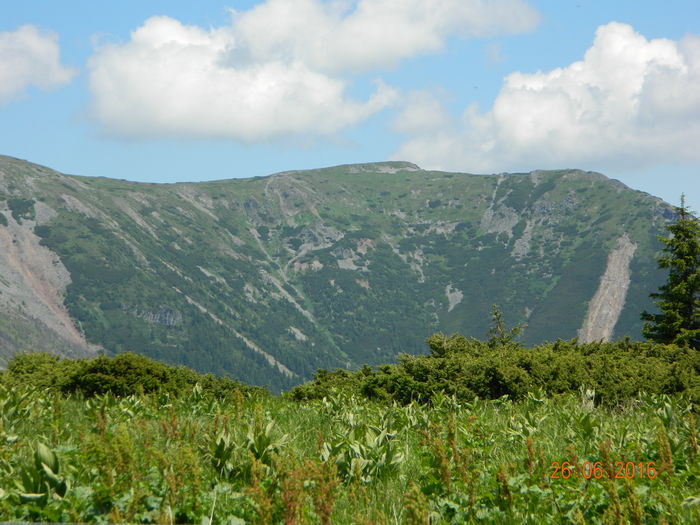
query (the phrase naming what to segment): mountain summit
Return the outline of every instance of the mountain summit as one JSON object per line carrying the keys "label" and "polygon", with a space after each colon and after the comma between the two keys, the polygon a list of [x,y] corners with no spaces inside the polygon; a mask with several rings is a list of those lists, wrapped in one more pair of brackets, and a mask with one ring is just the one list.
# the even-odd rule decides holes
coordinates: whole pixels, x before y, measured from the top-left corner
{"label": "mountain summit", "polygon": [[391,362],[399,352],[423,353],[425,337],[439,331],[483,338],[489,326],[491,305],[498,304],[509,324],[527,323],[523,338],[529,343],[576,337],[585,341],[640,335],[639,312],[653,308],[648,297],[665,279],[656,267],[657,237],[674,214],[669,204],[597,173],[574,170],[488,175],[426,171],[408,162],[384,162],[280,173],[265,177],[196,183],[148,184],[64,174],[14,158],[0,156],[0,357],[24,350],[44,350],[75,356],[129,351],[279,389],[309,378],[316,369]]}

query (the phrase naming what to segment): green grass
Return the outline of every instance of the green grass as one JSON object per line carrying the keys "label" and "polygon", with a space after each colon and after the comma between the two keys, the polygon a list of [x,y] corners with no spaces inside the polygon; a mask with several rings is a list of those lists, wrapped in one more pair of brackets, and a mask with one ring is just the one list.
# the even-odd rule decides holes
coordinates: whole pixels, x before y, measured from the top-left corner
{"label": "green grass", "polygon": [[[338,394],[307,403],[251,392],[214,397],[195,387],[176,397],[164,393],[116,398],[109,393],[88,399],[18,386],[0,388],[0,516],[5,520],[67,522],[198,523],[282,523],[429,523],[489,523],[695,523],[700,516],[696,498],[700,495],[700,469],[697,446],[698,422],[690,404],[681,397],[644,395],[612,409],[595,408],[587,394],[546,398],[536,391],[517,404],[507,400],[460,402],[438,394],[429,405],[392,406]],[[642,477],[632,479],[552,479],[553,462],[577,464],[607,462],[643,463]],[[648,462],[654,463],[656,477],[649,480]]]}

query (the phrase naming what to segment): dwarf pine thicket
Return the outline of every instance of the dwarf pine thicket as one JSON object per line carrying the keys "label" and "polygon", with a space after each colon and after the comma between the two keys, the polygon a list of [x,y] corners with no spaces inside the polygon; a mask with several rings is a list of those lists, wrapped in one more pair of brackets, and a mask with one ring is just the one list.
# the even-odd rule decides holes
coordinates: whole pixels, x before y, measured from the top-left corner
{"label": "dwarf pine thicket", "polygon": [[595,390],[595,402],[611,407],[626,403],[640,393],[669,394],[682,393],[695,403],[700,402],[700,353],[687,347],[634,342],[626,340],[615,343],[594,343],[580,344],[570,341],[559,341],[527,349],[514,342],[493,348],[486,343],[456,335],[448,337],[438,333],[428,340],[431,350],[430,355],[401,355],[397,364],[380,366],[376,369],[364,368],[354,373],[342,370],[317,372],[313,381],[294,387],[289,394],[293,399],[320,399],[338,389],[373,399],[404,404],[414,401],[426,403],[439,392],[465,402],[474,398],[495,399],[506,396],[515,401],[522,400],[534,387],[553,394],[576,394],[582,389]]}

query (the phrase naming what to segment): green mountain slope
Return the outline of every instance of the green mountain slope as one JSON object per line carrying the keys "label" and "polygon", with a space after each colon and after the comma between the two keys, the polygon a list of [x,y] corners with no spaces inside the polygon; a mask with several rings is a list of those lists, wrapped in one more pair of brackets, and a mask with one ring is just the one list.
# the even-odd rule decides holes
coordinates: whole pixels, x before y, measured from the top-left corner
{"label": "green mountain slope", "polygon": [[281,389],[308,378],[318,367],[353,367],[390,361],[400,352],[424,352],[424,338],[437,331],[483,337],[488,327],[491,304],[498,303],[509,323],[527,322],[524,339],[531,343],[558,338],[598,339],[640,334],[639,311],[652,308],[648,296],[663,280],[654,258],[663,225],[673,216],[669,204],[596,173],[568,170],[485,176],[427,171],[400,161],[281,173],[269,177],[162,185],[66,175],[16,159],[0,156],[0,356],[43,344],[55,352],[88,355],[100,347],[109,352],[129,351]]}

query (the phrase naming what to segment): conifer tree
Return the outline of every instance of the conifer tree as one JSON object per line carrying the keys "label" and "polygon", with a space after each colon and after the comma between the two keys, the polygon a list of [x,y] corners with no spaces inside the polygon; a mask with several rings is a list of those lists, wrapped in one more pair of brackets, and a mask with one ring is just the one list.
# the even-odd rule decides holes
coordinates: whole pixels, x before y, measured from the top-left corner
{"label": "conifer tree", "polygon": [[640,317],[645,321],[643,333],[647,339],[660,343],[672,343],[689,346],[695,349],[700,349],[700,223],[685,205],[685,198],[681,195],[681,205],[675,209],[678,216],[676,221],[667,227],[670,237],[658,237],[664,244],[663,253],[658,259],[659,268],[669,269],[667,282],[659,288],[659,292],[650,294],[661,313],[653,314],[644,311]]}
{"label": "conifer tree", "polygon": [[515,341],[525,328],[525,324],[520,324],[510,329],[506,329],[502,314],[498,306],[494,304],[492,307],[492,325],[488,332],[489,340],[488,338],[487,345],[491,348],[495,348],[508,345],[515,342]]}

